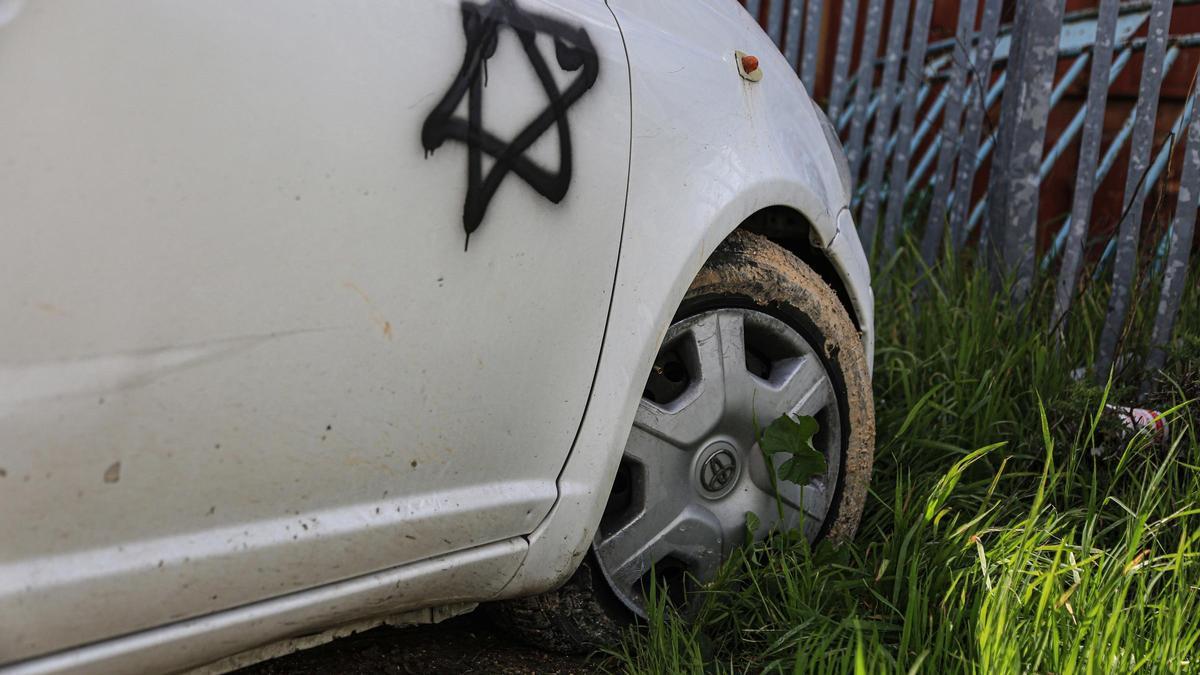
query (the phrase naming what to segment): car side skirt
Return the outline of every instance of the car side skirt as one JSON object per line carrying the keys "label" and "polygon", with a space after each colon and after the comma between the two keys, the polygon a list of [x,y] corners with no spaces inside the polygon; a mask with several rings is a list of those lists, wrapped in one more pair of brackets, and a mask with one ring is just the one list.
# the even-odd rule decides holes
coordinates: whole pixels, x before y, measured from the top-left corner
{"label": "car side skirt", "polygon": [[[137,633],[11,664],[0,669],[6,675],[22,675],[102,672],[111,674],[178,671],[203,665],[263,645],[320,631],[335,625],[377,617],[382,619],[422,607],[483,601],[495,595],[513,575],[527,552],[527,542],[522,538],[514,538],[354,578]],[[461,589],[473,589],[466,595]],[[411,617],[401,617],[411,624]]]}

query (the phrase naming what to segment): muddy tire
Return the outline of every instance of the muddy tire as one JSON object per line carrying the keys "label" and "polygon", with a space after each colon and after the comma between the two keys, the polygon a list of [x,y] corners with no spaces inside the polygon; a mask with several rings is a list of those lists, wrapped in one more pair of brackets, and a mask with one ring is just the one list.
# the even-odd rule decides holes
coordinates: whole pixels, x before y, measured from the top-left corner
{"label": "muddy tire", "polygon": [[614,645],[619,642],[622,634],[633,618],[611,595],[597,569],[594,557],[589,552],[569,580],[558,589],[544,594],[489,604],[484,607],[489,617],[497,627],[518,639],[537,648],[563,654],[577,654]]}
{"label": "muddy tire", "polygon": [[[692,283],[660,351],[622,463],[631,462],[650,494],[686,493],[684,501],[652,506],[645,498],[631,500],[635,513],[619,502],[631,481],[619,475],[592,549],[571,579],[556,592],[496,604],[489,609],[504,628],[538,647],[566,653],[613,645],[626,627],[643,615],[637,583],[615,550],[659,551],[649,563],[641,559],[634,575],[670,560],[683,567],[689,579],[706,580],[729,554],[734,533],[743,523],[721,521],[755,496],[754,455],[763,456],[752,440],[738,441],[739,435],[755,438],[744,409],[737,416],[729,412],[732,391],[741,390],[731,374],[731,335],[740,340],[736,358],[753,377],[735,374],[771,394],[777,380],[797,377],[804,367],[820,371],[824,401],[818,413],[801,410],[818,386],[774,413],[815,415],[829,431],[823,438],[829,473],[804,488],[821,487],[820,521],[806,519],[810,503],[802,489],[797,507],[806,537],[840,543],[853,538],[862,513],[873,461],[875,422],[870,378],[862,339],[835,291],[812,269],[784,249],[758,235],[738,230],[719,246]],[[639,444],[637,431],[680,406],[653,407],[665,399],[685,399],[702,385],[724,387],[725,405],[714,425],[720,434],[687,447],[685,464],[670,454],[672,463],[647,464],[646,440]],[[638,535],[637,525],[648,513],[684,509],[665,531],[657,523],[646,532],[664,531],[661,540],[610,543]],[[722,462],[739,457],[745,465],[716,475],[707,466],[719,444]],[[683,362],[693,378],[671,390],[671,381],[657,381]],[[704,543],[670,540],[681,532],[710,532],[714,540]],[[709,479],[728,473],[736,483],[709,492]],[[718,377],[705,377],[699,364],[720,360]],[[718,357],[700,354],[716,337]],[[709,324],[716,326],[707,339],[694,338]],[[750,412],[766,422],[758,403],[749,403]],[[709,560],[687,556],[694,550],[709,551]],[[744,500],[722,510],[717,503],[736,498]],[[764,523],[761,536],[768,536],[772,526]],[[671,559],[670,545],[682,552]],[[771,358],[771,350],[788,352]],[[792,391],[781,383],[778,391]],[[736,324],[736,331],[721,327]]]}

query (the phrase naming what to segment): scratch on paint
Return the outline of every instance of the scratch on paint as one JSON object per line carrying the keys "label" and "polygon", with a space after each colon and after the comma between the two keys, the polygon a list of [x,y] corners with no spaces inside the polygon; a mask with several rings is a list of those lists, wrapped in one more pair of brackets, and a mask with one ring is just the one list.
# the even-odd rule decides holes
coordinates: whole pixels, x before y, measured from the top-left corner
{"label": "scratch on paint", "polygon": [[392,324],[386,319],[366,293],[355,283],[348,281],[343,283],[343,287],[352,291],[359,295],[369,308],[369,314],[370,320],[380,328],[387,339],[391,340],[393,336]]}
{"label": "scratch on paint", "polygon": [[55,398],[86,395],[91,396],[143,386],[171,374],[237,355],[268,341],[293,335],[330,330],[326,328],[314,328],[209,340],[197,343],[47,360],[39,362],[0,365],[0,418],[12,414],[25,405]]}

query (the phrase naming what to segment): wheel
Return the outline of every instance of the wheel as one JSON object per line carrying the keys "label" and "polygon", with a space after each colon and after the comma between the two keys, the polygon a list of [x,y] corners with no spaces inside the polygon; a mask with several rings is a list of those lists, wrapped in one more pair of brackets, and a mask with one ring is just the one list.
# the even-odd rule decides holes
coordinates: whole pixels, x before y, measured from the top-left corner
{"label": "wheel", "polygon": [[[746,540],[747,511],[758,515],[757,541],[780,529],[800,528],[811,542],[823,538],[839,542],[852,538],[860,517],[871,472],[874,441],[874,411],[864,348],[859,335],[837,295],[813,270],[782,248],[755,234],[737,231],[718,248],[690,287],[653,365],[592,550],[574,576],[559,591],[497,605],[507,625],[534,644],[558,650],[578,650],[612,643],[624,625],[645,615],[646,591],[652,573],[677,606],[686,606],[693,585],[712,579],[734,548]],[[804,487],[784,482],[773,492],[771,474],[756,441],[758,432],[783,414],[813,416],[820,426],[812,444],[825,455],[827,470]]]}

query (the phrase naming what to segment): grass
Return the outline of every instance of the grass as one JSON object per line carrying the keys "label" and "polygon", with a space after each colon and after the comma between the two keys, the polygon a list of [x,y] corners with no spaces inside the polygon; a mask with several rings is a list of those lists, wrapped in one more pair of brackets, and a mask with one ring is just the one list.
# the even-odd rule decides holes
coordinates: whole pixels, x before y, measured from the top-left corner
{"label": "grass", "polygon": [[[1193,278],[1176,329],[1177,343],[1150,399],[1136,398],[1142,375],[1136,363],[1145,350],[1158,286],[1153,280],[1133,312],[1122,347],[1128,364],[1103,387],[1070,377],[1094,355],[1107,300],[1105,287],[1084,288],[1059,342],[1048,322],[1053,290],[1048,280],[1018,307],[993,292],[985,274],[954,262],[943,264],[921,290],[916,287],[922,272],[911,247],[902,250],[876,285],[878,329],[875,378],[878,437],[871,493],[856,540],[837,549],[781,537],[736,556],[708,589],[695,623],[679,622],[665,600],[655,597],[649,626],[632,632],[612,661],[628,672],[1045,673],[1200,672],[1200,444],[1197,440],[1200,376],[1200,278]],[[1126,433],[1106,402],[1168,410],[1168,432],[1160,437]]]}

